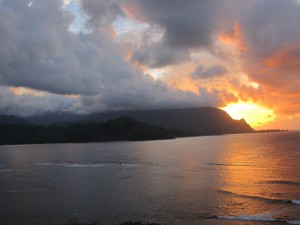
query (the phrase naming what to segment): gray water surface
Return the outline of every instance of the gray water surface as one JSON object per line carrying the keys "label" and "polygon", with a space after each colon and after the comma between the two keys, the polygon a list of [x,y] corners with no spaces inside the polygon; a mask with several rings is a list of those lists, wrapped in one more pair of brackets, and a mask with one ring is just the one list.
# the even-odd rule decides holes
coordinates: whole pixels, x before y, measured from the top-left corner
{"label": "gray water surface", "polygon": [[124,221],[133,220],[165,223],[169,225],[176,224],[234,224],[300,224],[300,132],[282,132],[278,133],[246,134],[185,138],[155,141],[72,144],[23,145],[17,146],[0,146],[0,225],[45,225],[49,223],[62,223],[75,218],[82,222],[98,222],[102,224],[113,225]]}

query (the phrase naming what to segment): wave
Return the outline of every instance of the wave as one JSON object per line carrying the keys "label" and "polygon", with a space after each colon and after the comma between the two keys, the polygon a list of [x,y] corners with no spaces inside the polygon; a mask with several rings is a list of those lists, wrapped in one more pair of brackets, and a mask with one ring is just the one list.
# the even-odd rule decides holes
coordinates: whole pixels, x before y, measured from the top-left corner
{"label": "wave", "polygon": [[295,220],[291,221],[286,221],[286,223],[291,224],[300,224],[300,220]]}
{"label": "wave", "polygon": [[245,167],[249,166],[253,166],[253,164],[249,163],[208,163],[208,165],[215,166],[231,166],[235,167],[233,166],[241,167],[245,166]]}
{"label": "wave", "polygon": [[91,167],[96,167],[113,166],[111,165],[115,166],[130,167],[134,167],[139,166],[138,164],[122,163],[83,163],[77,162],[71,163],[73,162],[69,162],[67,163],[37,163],[38,165],[43,166],[58,166],[72,168],[84,167],[82,168]]}
{"label": "wave", "polygon": [[99,163],[38,163],[38,165],[43,166],[57,166],[73,168],[80,167],[102,167],[106,165],[107,164]]}
{"label": "wave", "polygon": [[124,163],[120,163],[117,165],[124,167],[136,167],[140,165],[136,164]]}
{"label": "wave", "polygon": [[81,163],[38,163],[38,165],[43,166],[54,166],[71,167],[98,167],[105,166],[105,164],[95,163],[94,164],[88,163],[87,164]]}
{"label": "wave", "polygon": [[11,169],[0,169],[0,173],[9,173],[14,171]]}
{"label": "wave", "polygon": [[282,199],[276,199],[264,197],[262,196],[250,195],[235,193],[230,191],[219,189],[218,191],[223,193],[233,195],[239,197],[255,199],[262,201],[264,201],[270,203],[287,203],[296,204],[300,204],[300,200],[296,200]]}
{"label": "wave", "polygon": [[20,190],[9,190],[7,191],[3,191],[3,193],[8,195],[14,193],[20,192]]}
{"label": "wave", "polygon": [[29,189],[16,189],[4,191],[0,191],[1,194],[8,195],[16,194],[20,193],[29,192],[42,191],[46,189],[43,188],[33,188]]}
{"label": "wave", "polygon": [[294,204],[300,204],[300,200],[292,200],[290,201]]}
{"label": "wave", "polygon": [[260,183],[267,183],[276,184],[291,185],[300,185],[300,181],[294,181],[278,180],[273,180],[269,181],[264,181]]}
{"label": "wave", "polygon": [[248,215],[230,216],[217,216],[218,219],[234,220],[251,221],[275,221],[277,220],[272,217],[272,213],[271,212],[267,212],[265,213],[252,215]]}
{"label": "wave", "polygon": [[219,219],[232,220],[249,221],[253,221],[268,222],[284,222],[288,224],[300,224],[300,221],[298,220],[289,220],[273,218],[272,212],[263,212],[265,213],[251,215],[247,215],[229,216],[215,216]]}

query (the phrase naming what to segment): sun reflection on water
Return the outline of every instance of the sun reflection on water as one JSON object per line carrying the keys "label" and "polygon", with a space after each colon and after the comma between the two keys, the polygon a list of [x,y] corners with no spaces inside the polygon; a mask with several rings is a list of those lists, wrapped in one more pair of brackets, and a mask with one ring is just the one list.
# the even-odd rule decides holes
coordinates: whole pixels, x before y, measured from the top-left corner
{"label": "sun reflection on water", "polygon": [[[286,206],[286,202],[293,197],[298,190],[291,188],[287,190],[285,181],[283,181],[285,166],[284,157],[278,157],[281,152],[275,152],[276,146],[264,145],[268,147],[261,148],[261,142],[268,142],[267,137],[265,141],[263,135],[258,140],[251,142],[247,141],[242,145],[240,144],[230,143],[223,152],[222,163],[219,164],[221,177],[221,181],[219,191],[224,197],[220,203],[221,214],[233,216],[248,215],[260,215],[260,218],[265,217],[270,220],[284,216],[288,212],[288,208],[293,206]],[[287,173],[286,177],[290,180]]]}

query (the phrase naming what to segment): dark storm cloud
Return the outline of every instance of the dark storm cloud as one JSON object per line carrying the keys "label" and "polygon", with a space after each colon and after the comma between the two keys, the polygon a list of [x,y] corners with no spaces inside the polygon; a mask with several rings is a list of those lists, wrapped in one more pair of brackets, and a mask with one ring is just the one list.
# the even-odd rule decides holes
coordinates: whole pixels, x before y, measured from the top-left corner
{"label": "dark storm cloud", "polygon": [[225,68],[220,65],[217,65],[217,64],[207,68],[206,69],[203,65],[199,65],[195,70],[194,73],[191,74],[191,77],[194,79],[205,79],[209,78],[218,77],[223,75],[228,71]]}
{"label": "dark storm cloud", "polygon": [[185,1],[179,0],[135,0],[137,1],[132,1],[140,12],[140,14],[147,22],[154,23],[161,26],[165,31],[162,42],[166,45],[176,49],[198,47],[204,46],[205,47],[211,44],[211,35],[214,28],[214,23],[221,9],[217,6],[220,1],[216,0],[206,0],[202,1],[194,0]]}
{"label": "dark storm cloud", "polygon": [[156,45],[150,46],[145,48],[145,46],[141,49],[134,52],[132,56],[132,61],[143,65],[147,65],[152,68],[161,68],[166,66],[175,64],[179,64],[190,59],[189,51],[187,51],[183,49],[182,50],[178,49],[176,50],[168,46],[166,46],[162,44],[158,44]]}
{"label": "dark storm cloud", "polygon": [[[71,13],[63,9],[62,0],[1,0],[0,5],[0,75],[1,89],[8,87],[25,87],[50,93],[44,96],[34,96],[30,95],[16,96],[8,90],[1,94],[1,112],[17,112],[21,113],[21,109],[26,108],[23,114],[40,113],[46,111],[72,110],[76,112],[89,112],[89,110],[104,110],[130,108],[157,108],[171,105],[175,107],[203,105],[215,105],[219,102],[217,97],[203,91],[202,96],[169,88],[166,84],[154,80],[133,67],[130,63],[124,60],[124,53],[118,44],[114,42],[111,31],[111,23],[118,15],[122,15],[119,5],[113,1],[106,1],[84,0],[80,5],[88,18],[87,25],[90,31],[86,33],[73,33],[69,29],[74,17]],[[81,96],[79,99],[72,99],[65,95],[75,94]]]}
{"label": "dark storm cloud", "polygon": [[87,25],[93,28],[95,28],[107,25],[113,22],[119,15],[123,15],[122,11],[119,5],[118,6],[118,1],[112,0],[109,1],[105,0],[97,0],[99,1],[91,0],[84,0],[80,2],[82,9],[83,10],[90,16],[88,20]]}
{"label": "dark storm cloud", "polygon": [[[0,35],[0,43],[2,43],[0,51],[5,54],[1,59],[0,75],[2,82],[7,85],[18,86],[23,86],[46,91],[62,94],[93,94],[98,87],[94,84],[100,82],[92,71],[84,70],[85,65],[78,54],[81,48],[89,49],[91,46],[69,32],[68,28],[72,20],[72,15],[61,10],[61,2],[44,0],[32,1],[32,5],[29,7],[29,1],[17,0],[3,0],[0,4],[0,10],[6,13],[0,13],[0,29],[4,35]],[[89,77],[93,76],[95,79],[94,83]],[[90,54],[95,54],[91,50]]]}
{"label": "dark storm cloud", "polygon": [[237,20],[240,24],[247,46],[249,46],[247,49],[248,54],[254,57],[268,57],[286,45],[295,43],[299,43],[300,31],[298,28],[299,24],[300,10],[300,3],[296,0],[266,0],[262,1],[258,0],[255,0],[248,2],[247,7],[240,6]]}
{"label": "dark storm cloud", "polygon": [[278,111],[291,114],[296,114],[300,112],[300,103],[299,99],[300,89],[300,78],[299,74],[300,68],[300,31],[299,27],[300,15],[300,3],[296,0],[269,0],[261,1],[251,1],[247,8],[241,8],[240,14],[238,19],[243,37],[247,50],[242,54],[245,70],[251,79],[259,83],[269,95],[267,97],[274,101],[274,97],[278,103]]}
{"label": "dark storm cloud", "polygon": [[[124,61],[122,51],[110,40],[104,30],[98,29],[94,32],[76,34],[69,31],[69,27],[73,17],[69,12],[63,10],[61,1],[43,0],[34,0],[29,7],[29,1],[17,0],[3,0],[0,4],[0,9],[2,13],[0,15],[0,29],[5,35],[0,36],[1,58],[0,77],[3,84],[13,86],[22,86],[59,94],[68,94],[95,95],[103,91],[104,86],[112,84],[123,79],[131,79],[136,72],[128,63]],[[89,23],[97,19],[91,16],[92,19]]]}
{"label": "dark storm cloud", "polygon": [[[207,105],[216,106],[221,104],[218,92],[200,88],[199,95],[169,88],[166,84],[153,79],[136,68],[136,63],[142,67],[161,68],[170,65],[182,63],[191,59],[191,54],[203,51],[217,52],[215,41],[220,33],[230,33],[234,24],[239,24],[239,37],[246,48],[240,53],[241,68],[249,75],[251,81],[255,81],[270,95],[288,97],[290,104],[299,105],[299,73],[300,31],[299,27],[300,15],[300,4],[295,0],[253,0],[249,1],[227,0],[188,0],[82,0],[80,6],[87,19],[85,32],[74,33],[69,30],[75,16],[64,9],[62,0],[0,0],[0,65],[1,111],[19,111],[27,105],[30,112],[38,112],[38,104],[50,111],[69,110],[84,112],[101,110],[120,109],[201,106]],[[140,44],[133,43],[131,61],[125,60],[126,50],[116,39],[112,24],[119,16],[130,16],[149,25],[149,29],[145,32]],[[199,66],[191,76],[196,79],[222,76],[227,71],[219,66],[204,68]],[[15,96],[7,87],[17,87],[19,86],[49,92],[47,96]],[[74,94],[80,96],[77,100],[64,95]]]}
{"label": "dark storm cloud", "polygon": [[185,1],[179,0],[133,0],[128,2],[134,3],[135,7],[138,12],[137,19],[145,20],[150,23],[161,28],[163,33],[162,39],[157,43],[143,45],[142,48],[133,54],[133,61],[137,61],[148,65],[152,67],[161,67],[174,64],[178,64],[190,59],[190,53],[198,49],[204,49],[209,50],[212,46],[213,38],[218,27],[222,22],[224,13],[228,7],[228,2],[217,0],[206,0],[202,1],[196,0]]}

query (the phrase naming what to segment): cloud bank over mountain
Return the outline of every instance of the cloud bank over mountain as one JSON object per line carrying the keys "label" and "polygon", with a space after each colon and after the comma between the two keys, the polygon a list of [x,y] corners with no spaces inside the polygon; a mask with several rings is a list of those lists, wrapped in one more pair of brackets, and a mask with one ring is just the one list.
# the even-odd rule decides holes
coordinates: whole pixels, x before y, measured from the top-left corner
{"label": "cloud bank over mountain", "polygon": [[[111,24],[121,11],[117,4],[109,1],[82,1],[82,9],[89,17],[87,25],[91,30],[87,33],[75,33],[68,30],[75,16],[64,9],[61,1],[40,0],[36,1],[12,0],[3,0],[0,4],[0,30],[1,34],[0,39],[0,75],[2,87],[24,87],[50,93],[41,97],[31,96],[31,101],[36,101],[37,112],[42,112],[40,108],[49,109],[49,107],[40,107],[39,102],[45,99],[49,104],[53,103],[62,107],[52,106],[57,110],[74,109],[78,107],[77,111],[102,110],[130,108],[167,107],[209,105],[217,105],[219,101],[215,96],[203,89],[201,96],[193,93],[172,89],[160,81],[156,81],[139,69],[134,67],[124,59],[124,52],[118,43],[114,41]],[[2,108],[9,103],[6,108],[13,108],[14,101],[6,101],[12,97],[21,99],[25,97],[15,97],[7,88],[2,93]],[[25,107],[34,107],[35,104],[21,104]],[[77,95],[76,100],[70,99],[69,95]],[[73,102],[73,107],[65,107],[63,101],[68,105]],[[15,113],[22,107],[17,103]],[[53,98],[57,99],[61,103],[54,103]]]}

